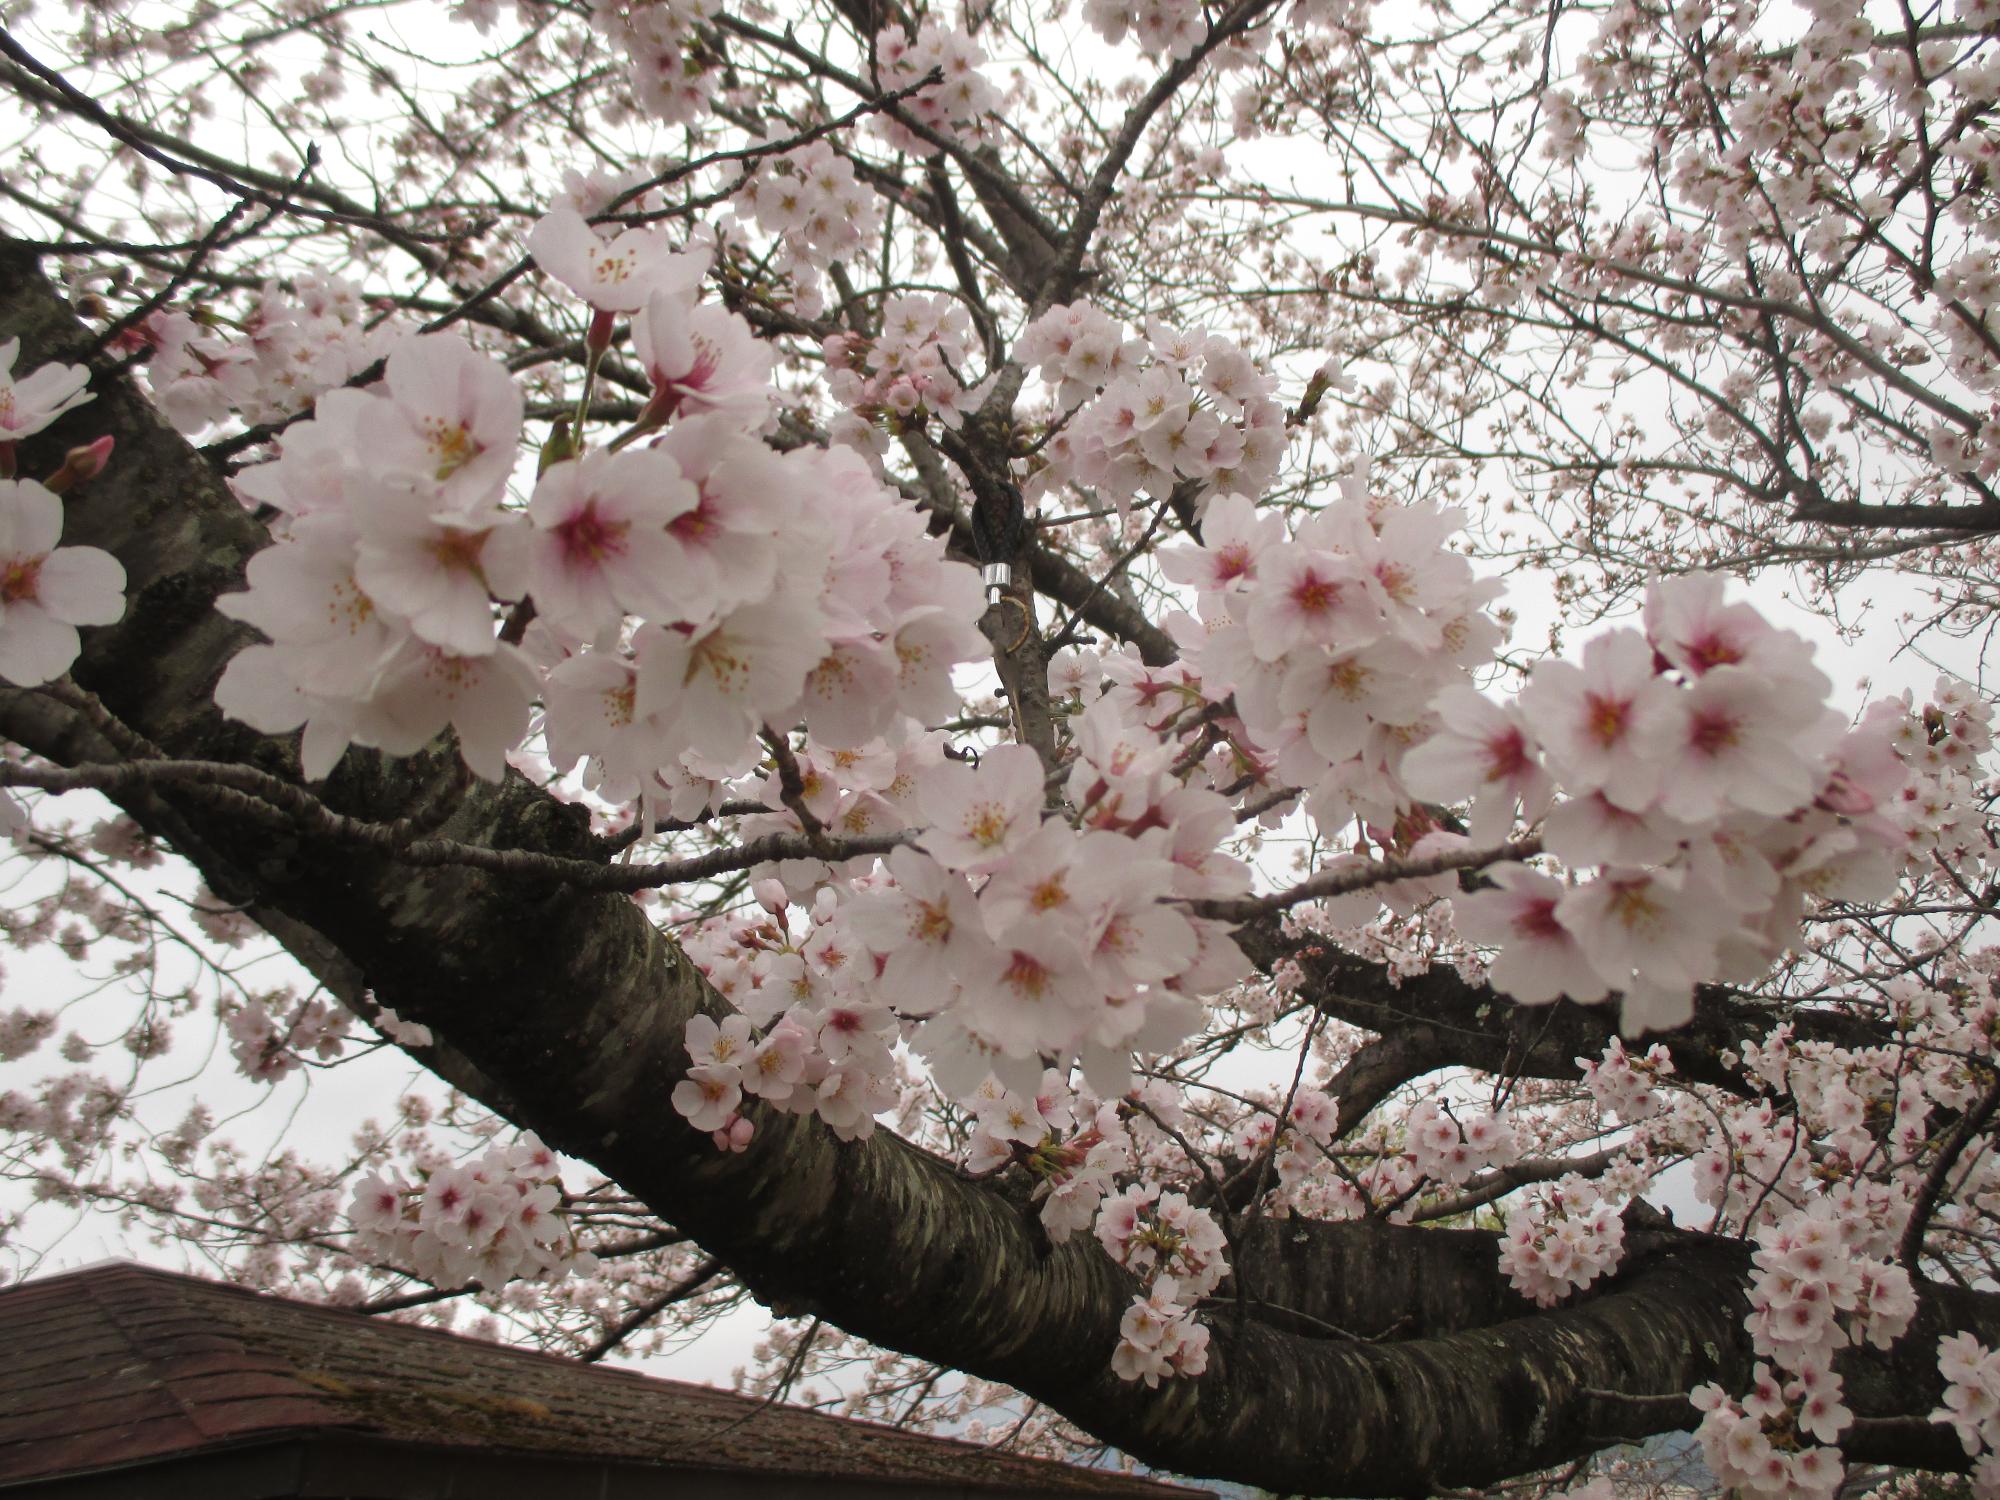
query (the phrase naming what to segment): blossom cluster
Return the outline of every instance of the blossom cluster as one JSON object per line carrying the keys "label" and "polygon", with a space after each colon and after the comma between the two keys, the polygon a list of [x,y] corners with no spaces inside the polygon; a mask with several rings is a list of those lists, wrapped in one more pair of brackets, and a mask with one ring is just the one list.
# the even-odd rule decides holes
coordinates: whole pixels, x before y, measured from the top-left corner
{"label": "blossom cluster", "polygon": [[1207,1365],[1208,1328],[1193,1317],[1184,1291],[1173,1276],[1158,1276],[1147,1293],[1136,1297],[1120,1320],[1120,1341],[1112,1356],[1112,1368],[1119,1377],[1128,1381],[1143,1380],[1148,1387],[1157,1387],[1162,1379],[1203,1374]]}
{"label": "blossom cluster", "polygon": [[[911,95],[900,107],[904,116],[929,132],[967,140],[977,138],[981,119],[999,109],[1002,95],[977,71],[988,59],[974,37],[962,27],[951,28],[927,17],[911,38],[899,24],[883,28],[874,39],[873,58],[881,85],[889,91],[906,87],[937,70],[942,80]],[[896,115],[884,112],[875,117],[875,126],[893,149],[921,157],[935,156],[940,147]]]}
{"label": "blossom cluster", "polygon": [[1134,1183],[1101,1204],[1094,1232],[1112,1259],[1145,1278],[1171,1273],[1190,1297],[1205,1296],[1219,1284],[1227,1270],[1223,1234],[1208,1211],[1191,1205],[1182,1193],[1163,1193],[1156,1183]]}
{"label": "blossom cluster", "polygon": [[[1339,1128],[1338,1104],[1317,1088],[1303,1087],[1295,1091],[1286,1129],[1275,1132],[1275,1154],[1273,1160],[1281,1189],[1286,1191],[1302,1183],[1324,1159],[1322,1152],[1332,1142]],[[1239,1153],[1248,1154],[1239,1136]]]}
{"label": "blossom cluster", "polygon": [[1839,1376],[1813,1368],[1786,1381],[1760,1361],[1754,1366],[1751,1389],[1740,1401],[1729,1397],[1714,1383],[1697,1387],[1690,1400],[1705,1415],[1695,1431],[1706,1463],[1719,1482],[1746,1496],[1807,1497],[1828,1500],[1838,1493],[1846,1472],[1835,1448],[1806,1440],[1822,1436],[1828,1441],[1852,1419],[1841,1399]]}
{"label": "blossom cluster", "polygon": [[796,1005],[758,1036],[746,1015],[730,1015],[719,1023],[704,1015],[690,1020],[685,1037],[691,1066],[670,1099],[675,1109],[696,1128],[711,1131],[718,1149],[743,1151],[752,1139],[752,1124],[739,1112],[746,1094],[774,1108],[796,1113],[816,1113],[844,1141],[872,1134],[875,1118],[900,1101],[891,1049],[895,1034],[894,1019],[883,1008],[866,1004]]}
{"label": "blossom cluster", "polygon": [[[524,509],[509,496],[522,441],[522,395],[507,370],[453,334],[420,335],[393,346],[380,387],[327,391],[310,421],[288,430],[280,457],[243,473],[238,487],[283,514],[279,540],[248,565],[249,589],[221,606],[271,639],[234,658],[216,693],[223,709],[269,733],[305,726],[305,772],[323,777],[350,742],[410,754],[449,724],[474,771],[495,778],[526,734],[534,700],[544,700],[546,739],[559,770],[587,760],[586,783],[616,801],[664,794],[686,777],[740,774],[762,725],[809,716],[824,743],[843,748],[903,732],[905,717],[939,717],[952,701],[950,666],[979,651],[977,575],[945,560],[919,513],[882,485],[855,454],[806,448],[780,456],[755,436],[769,412],[771,356],[736,315],[696,300],[707,260],[642,227],[604,233],[561,204],[530,232],[538,262],[591,306],[594,330],[626,312],[653,393],[631,435],[649,441],[570,451],[543,466]],[[496,603],[531,602],[537,619],[521,645],[496,630]]]}
{"label": "blossom cluster", "polygon": [[493,598],[520,598],[527,585],[527,531],[522,517],[502,504],[520,436],[522,397],[506,371],[454,335],[428,335],[397,344],[379,390],[335,389],[320,397],[312,420],[289,429],[280,458],[239,475],[239,491],[284,513],[277,541],[250,559],[247,592],[222,598],[219,609],[260,629],[272,644],[248,647],[231,661],[215,691],[219,707],[263,732],[284,733],[305,725],[303,764],[309,778],[324,777],[351,742],[411,754],[450,724],[469,766],[497,779],[506,753],[525,736],[537,677],[521,650],[494,637]]}
{"label": "blossom cluster", "polygon": [[1449,1109],[1430,1099],[1414,1105],[1405,1120],[1407,1147],[1417,1174],[1451,1185],[1461,1185],[1478,1172],[1512,1165],[1521,1155],[1513,1125],[1504,1112],[1471,1115],[1463,1119]]}
{"label": "blossom cluster", "polygon": [[670,125],[693,125],[706,114],[717,83],[717,68],[702,61],[702,50],[697,44],[697,29],[720,11],[720,0],[593,0],[590,9],[592,26],[628,56],[631,89],[641,107],[659,120]]}
{"label": "blossom cluster", "polygon": [[195,434],[235,416],[251,424],[279,421],[307,409],[323,393],[343,385],[382,355],[397,335],[391,322],[370,320],[358,288],[339,276],[308,272],[291,279],[288,285],[267,280],[248,312],[231,326],[207,315],[168,309],[153,313],[138,332],[153,352],[144,369],[153,400],[181,432]]}
{"label": "blossom cluster", "polygon": [[1085,301],[1051,308],[1024,329],[1013,355],[1021,364],[1038,366],[1044,381],[1057,388],[1059,403],[1074,410],[1044,448],[1043,463],[1023,489],[1032,497],[1069,483],[1090,487],[1123,508],[1143,491],[1163,500],[1181,480],[1203,480],[1215,494],[1261,495],[1273,479],[1286,447],[1284,408],[1273,398],[1277,378],[1222,335],[1152,323],[1144,340],[1126,339],[1121,326]]}
{"label": "blossom cluster", "polygon": [[1778,1222],[1758,1229],[1751,1288],[1752,1310],[1749,1327],[1758,1351],[1788,1371],[1829,1366],[1835,1353],[1852,1340],[1887,1349],[1915,1315],[1916,1304],[1909,1276],[1900,1266],[1867,1251],[1881,1247],[1866,1218],[1853,1216],[1826,1196]]}
{"label": "blossom cluster", "polygon": [[[1200,998],[1248,970],[1222,923],[1186,914],[1174,900],[1236,894],[1248,885],[1247,871],[1215,847],[1234,829],[1224,798],[1172,776],[1173,747],[1121,720],[1119,700],[1107,693],[1080,716],[1068,788],[1082,826],[1044,814],[1045,776],[1037,755],[1022,745],[989,750],[976,768],[944,759],[921,740],[900,754],[871,741],[843,754],[810,745],[800,764],[806,810],[842,832],[919,828],[916,847],[897,847],[876,870],[864,859],[836,889],[823,886],[832,871],[821,861],[784,861],[774,876],[781,889],[818,887],[805,935],[762,922],[718,953],[699,935],[689,944],[716,987],[758,1026],[787,1010],[825,1053],[829,1013],[848,1031],[882,1030],[893,1039],[899,1019],[948,1098],[970,1099],[989,1073],[1027,1098],[1035,1097],[1050,1059],[1063,1069],[1078,1062],[1102,1097],[1117,1097],[1131,1084],[1131,1054],[1160,1052],[1187,1035],[1200,1018]],[[721,1079],[700,1114],[692,1094],[682,1112],[711,1130],[735,1105]],[[798,826],[788,811],[748,822],[745,832]],[[837,1076],[856,1065],[843,1040],[829,1057]]]}
{"label": "blossom cluster", "polygon": [[1137,1296],[1121,1320],[1120,1341],[1112,1359],[1113,1370],[1124,1380],[1142,1380],[1152,1388],[1164,1378],[1198,1375],[1206,1369],[1208,1330],[1194,1316],[1194,1306],[1218,1285],[1226,1270],[1224,1234],[1207,1211],[1193,1206],[1180,1193],[1163,1193],[1156,1184],[1139,1182],[1103,1202],[1096,1224],[1096,1236],[1113,1259],[1152,1282],[1146,1293]]}
{"label": "blossom cluster", "polygon": [[1613,1037],[1600,1058],[1579,1057],[1575,1060],[1595,1103],[1607,1115],[1615,1115],[1626,1125],[1650,1118],[1659,1109],[1661,1100],[1653,1088],[1654,1081],[1674,1071],[1671,1057],[1665,1045],[1652,1044],[1642,1056],[1634,1056],[1625,1046],[1622,1038]]}
{"label": "blossom cluster", "polygon": [[941,295],[910,293],[890,296],[884,302],[879,333],[871,342],[851,333],[834,335],[824,343],[828,389],[834,398],[865,421],[888,414],[904,422],[920,422],[924,414],[935,415],[948,427],[957,429],[992,385],[991,376],[968,388],[960,379],[974,347],[972,323],[962,304]]}
{"label": "blossom cluster", "polygon": [[1510,1209],[1501,1240],[1499,1267],[1516,1289],[1546,1308],[1616,1269],[1624,1254],[1624,1219],[1595,1184],[1573,1176]]}
{"label": "blossom cluster", "polygon": [[739,219],[751,221],[772,238],[771,262],[774,273],[791,278],[797,308],[808,316],[819,310],[819,271],[831,263],[855,256],[881,226],[882,212],[879,199],[857,177],[853,163],[822,140],[760,159],[739,186],[731,202]]}
{"label": "blossom cluster", "polygon": [[1189,57],[1208,32],[1199,0],[1084,0],[1082,19],[1110,45],[1117,46],[1130,32],[1141,51],[1150,56]]}
{"label": "blossom cluster", "polygon": [[1973,1479],[1982,1494],[2000,1490],[2000,1355],[1986,1348],[1973,1334],[1962,1332],[1944,1336],[1939,1342],[1939,1365],[1946,1382],[1942,1405],[1931,1414],[1931,1421],[1951,1424],[1967,1454],[1977,1459]]}
{"label": "blossom cluster", "polygon": [[1692,1397],[1706,1415],[1696,1432],[1710,1465],[1724,1482],[1758,1494],[1833,1494],[1842,1471],[1836,1451],[1806,1441],[1832,1445],[1851,1420],[1832,1359],[1849,1342],[1866,1342],[1887,1350],[1909,1325],[1918,1309],[1912,1283],[1903,1268],[1871,1252],[1886,1249],[1884,1229],[1825,1196],[1757,1230],[1748,1325],[1756,1351],[1777,1369],[1759,1363],[1751,1391],[1738,1401],[1713,1384],[1697,1388]]}
{"label": "blossom cluster", "polygon": [[1993,858],[1976,787],[1982,773],[1982,758],[1993,749],[1993,708],[1971,685],[1941,674],[1921,710],[1914,706],[1913,695],[1906,690],[1894,719],[1895,748],[1913,775],[1904,790],[1902,811],[1913,855],[1942,860],[1964,879],[1976,879]]}
{"label": "blossom cluster", "polygon": [[1909,848],[1902,808],[1908,773],[1892,748],[1893,703],[1846,730],[1824,705],[1828,682],[1811,664],[1808,643],[1768,624],[1749,605],[1725,602],[1719,578],[1693,576],[1656,582],[1647,593],[1644,629],[1616,628],[1586,642],[1579,662],[1539,662],[1515,707],[1501,708],[1471,694],[1441,705],[1444,727],[1406,761],[1405,779],[1418,794],[1512,805],[1525,797],[1540,802],[1550,783],[1567,795],[1543,820],[1543,845],[1574,873],[1597,867],[1595,878],[1568,883],[1516,865],[1493,870],[1493,888],[1454,900],[1460,933],[1501,950],[1490,969],[1495,987],[1527,1003],[1621,995],[1627,1032],[1678,1025],[1689,1017],[1697,983],[1755,979],[1794,936],[1807,898],[1867,899],[1890,890]]}
{"label": "blossom cluster", "polygon": [[[1215,850],[1234,827],[1222,797],[1173,776],[1174,747],[1129,726],[1108,694],[1082,715],[1067,787],[1083,826],[1044,816],[1044,771],[1032,749],[998,746],[972,767],[947,762],[926,772],[917,788],[927,827],[916,850],[895,852],[888,862],[894,885],[854,897],[856,933],[886,963],[885,986],[925,970],[934,987],[921,1008],[936,1013],[915,1042],[941,1076],[975,1080],[989,1068],[1012,1087],[1033,1087],[1045,1059],[1081,1061],[1094,1087],[1107,1098],[1125,1092],[1132,1051],[1159,1052],[1186,1036],[1200,1018],[1200,997],[1247,971],[1223,924],[1187,914],[1168,900],[1233,894],[1247,882],[1247,872]],[[914,998],[906,988],[889,997],[904,1005]]]}
{"label": "blossom cluster", "polygon": [[[346,1012],[322,997],[303,1000],[282,992],[273,995],[248,995],[224,1017],[231,1052],[244,1076],[266,1083],[278,1081],[301,1067],[307,1054],[314,1054],[322,1061],[332,1061],[344,1051],[347,1034]],[[285,1014],[281,1021],[274,1008]]]}
{"label": "blossom cluster", "polygon": [[358,1182],[348,1210],[355,1252],[385,1264],[407,1267],[434,1286],[453,1289],[475,1281],[497,1288],[514,1279],[551,1280],[594,1274],[597,1257],[579,1247],[564,1214],[559,1165],[553,1153],[529,1132],[508,1148],[492,1147],[468,1164],[435,1167],[413,1185],[395,1172],[375,1173]]}
{"label": "blossom cluster", "polygon": [[1062,1075],[1050,1068],[1032,1095],[1007,1087],[989,1074],[967,1100],[976,1123],[965,1147],[965,1168],[976,1175],[992,1172],[1019,1161],[1035,1180],[1042,1222],[1052,1242],[1060,1244],[1092,1222],[1101,1199],[1113,1188],[1115,1170],[1130,1164],[1116,1129],[1116,1111],[1092,1110],[1087,1096],[1076,1095]]}
{"label": "blossom cluster", "polygon": [[[1194,587],[1200,631],[1188,630],[1184,658],[1209,702],[1234,707],[1236,748],[1280,785],[1304,788],[1308,813],[1330,830],[1359,817],[1397,852],[1428,854],[1465,840],[1437,830],[1400,774],[1405,756],[1435,723],[1430,705],[1489,660],[1502,632],[1484,610],[1499,590],[1444,546],[1463,514],[1429,504],[1391,505],[1369,495],[1365,474],[1355,474],[1332,501],[1292,529],[1241,494],[1212,498],[1203,516],[1202,542],[1163,548],[1160,565],[1170,579]],[[1362,866],[1359,855],[1340,855],[1324,864],[1326,873]],[[1371,916],[1380,900],[1370,893],[1360,910]],[[1475,833],[1490,831],[1475,808]],[[1512,804],[1493,823],[1511,822]]]}

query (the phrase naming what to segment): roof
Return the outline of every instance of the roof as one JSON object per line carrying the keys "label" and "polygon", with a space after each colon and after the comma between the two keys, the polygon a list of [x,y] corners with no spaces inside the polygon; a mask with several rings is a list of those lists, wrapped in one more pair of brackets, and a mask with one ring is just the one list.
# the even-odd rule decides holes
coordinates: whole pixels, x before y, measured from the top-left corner
{"label": "roof", "polygon": [[[131,1264],[117,1263],[22,1282],[0,1294],[0,1488],[219,1454],[242,1464],[247,1450],[311,1440],[340,1447],[341,1493],[354,1493],[356,1466],[373,1453],[391,1469],[482,1462],[508,1455],[506,1493],[542,1493],[521,1477],[547,1468],[550,1494],[694,1494],[691,1475],[730,1476],[727,1494],[791,1494],[806,1479],[813,1495],[901,1490],[904,1495],[1116,1495],[1191,1500],[1201,1492],[764,1402],[734,1393],[591,1365]],[[220,1494],[219,1480],[191,1475],[182,1493]],[[579,1464],[602,1471],[580,1487]],[[102,1485],[75,1493],[117,1493]]]}

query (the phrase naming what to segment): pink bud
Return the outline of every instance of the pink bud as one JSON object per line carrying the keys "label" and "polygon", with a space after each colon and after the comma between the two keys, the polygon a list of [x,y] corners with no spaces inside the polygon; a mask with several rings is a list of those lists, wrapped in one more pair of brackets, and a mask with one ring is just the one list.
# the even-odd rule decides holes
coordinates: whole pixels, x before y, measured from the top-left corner
{"label": "pink bud", "polygon": [[593,312],[586,339],[587,350],[594,355],[602,355],[610,346],[614,323],[614,315],[609,311],[599,309]]}
{"label": "pink bud", "polygon": [[1834,771],[1816,800],[1821,807],[1844,816],[1858,816],[1874,810],[1876,800],[1866,790],[1857,784],[1843,772]]}
{"label": "pink bud", "polygon": [[112,435],[106,434],[88,444],[70,449],[65,456],[63,464],[45,483],[45,487],[53,493],[60,494],[102,473],[108,465],[115,441]]}
{"label": "pink bud", "polygon": [[886,395],[886,402],[901,415],[907,416],[915,411],[920,404],[920,397],[913,383],[908,378],[899,378],[890,387]]}
{"label": "pink bud", "polygon": [[765,878],[753,882],[751,889],[754,897],[763,908],[774,917],[782,917],[788,904],[788,899],[782,882],[774,878]]}

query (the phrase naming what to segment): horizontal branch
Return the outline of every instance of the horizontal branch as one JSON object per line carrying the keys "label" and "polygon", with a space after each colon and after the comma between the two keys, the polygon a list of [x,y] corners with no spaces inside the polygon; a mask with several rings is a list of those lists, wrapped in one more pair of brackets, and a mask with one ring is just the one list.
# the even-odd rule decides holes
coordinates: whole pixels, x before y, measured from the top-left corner
{"label": "horizontal branch", "polygon": [[1458,849],[1420,858],[1390,858],[1360,866],[1323,871],[1284,890],[1266,896],[1194,903],[1193,908],[1199,915],[1226,921],[1249,921],[1313,901],[1353,893],[1399,882],[1485,868],[1496,864],[1526,860],[1542,852],[1540,837],[1530,837],[1492,848],[1477,850]]}
{"label": "horizontal branch", "polygon": [[463,867],[597,891],[631,892],[689,883],[775,861],[793,859],[837,860],[885,853],[911,840],[911,833],[848,837],[772,834],[697,856],[649,863],[613,864],[605,859],[556,855],[532,849],[487,847],[449,839],[420,837],[428,824],[421,815],[379,823],[336,813],[302,787],[249,766],[224,762],[163,760],[62,767],[0,766],[0,785],[63,792],[87,789],[110,793],[143,787],[191,789],[205,796],[229,792],[220,807],[256,819],[280,818],[304,832],[382,854],[413,868]]}

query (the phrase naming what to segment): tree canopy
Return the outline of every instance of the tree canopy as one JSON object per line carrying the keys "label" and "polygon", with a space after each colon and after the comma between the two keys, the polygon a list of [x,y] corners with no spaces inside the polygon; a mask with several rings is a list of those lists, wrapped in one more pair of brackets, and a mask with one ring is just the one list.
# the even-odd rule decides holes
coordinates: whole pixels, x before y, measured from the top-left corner
{"label": "tree canopy", "polygon": [[[1306,1494],[1613,1493],[1617,1445],[1693,1430],[1714,1478],[1744,1494],[1829,1494],[1872,1468],[1955,1471],[2000,1489],[1999,1066],[1991,706],[1981,687],[2000,521],[1999,8],[1635,1],[1393,7],[1352,0],[812,0],[232,0],[193,7],[0,5],[7,225],[0,243],[0,818],[12,842],[14,971],[0,1004],[8,1242],[29,1265],[55,1211],[97,1211],[230,1274],[402,1318],[491,1316],[491,1331],[589,1359],[661,1349],[754,1298],[780,1319],[745,1380],[892,1420]],[[1837,691],[1807,637],[1847,631],[1874,605],[1948,670],[1926,698]],[[348,1137],[244,1147],[245,1121],[338,1076],[385,1081]]]}

